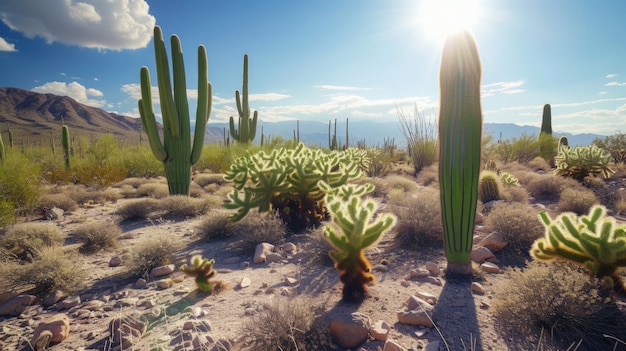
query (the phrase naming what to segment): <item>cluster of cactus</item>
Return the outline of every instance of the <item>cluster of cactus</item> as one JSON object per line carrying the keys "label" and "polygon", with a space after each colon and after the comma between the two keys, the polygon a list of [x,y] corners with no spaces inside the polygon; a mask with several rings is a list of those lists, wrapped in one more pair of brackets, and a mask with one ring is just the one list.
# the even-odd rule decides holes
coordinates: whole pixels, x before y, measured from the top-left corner
{"label": "cluster of cactus", "polygon": [[534,243],[530,252],[533,257],[542,261],[548,261],[561,260],[570,262],[585,268],[606,285],[614,287],[618,291],[624,288],[617,269],[626,266],[626,225],[617,225],[615,218],[606,215],[606,209],[599,205],[594,205],[590,210],[588,215],[577,217],[574,213],[568,212],[563,213],[553,220],[544,212],[540,212],[540,218],[546,229],[544,237],[539,239]]}
{"label": "cluster of cactus", "polygon": [[164,164],[164,166],[170,195],[188,195],[191,179],[191,167],[199,160],[203,147],[206,125],[211,111],[212,95],[212,88],[208,80],[208,64],[206,50],[201,44],[198,48],[198,97],[195,130],[192,147],[190,131],[190,122],[185,73],[182,50],[180,40],[176,35],[171,35],[172,62],[174,83],[172,88],[167,53],[160,26],[154,26],[154,43],[160,104],[163,121],[163,142],[161,142],[152,104],[152,89],[149,70],[145,66],[140,69],[140,78],[142,98],[138,102],[138,106],[141,117],[142,125],[148,136],[150,147],[155,157]]}
{"label": "cluster of cactus", "polygon": [[481,162],[481,146],[482,120],[480,96],[481,66],[479,55],[474,39],[467,31],[448,36],[444,45],[441,61],[440,82],[439,141],[440,145],[439,164],[439,179],[442,215],[447,263],[447,274],[471,275],[470,254],[472,243],[477,204],[478,184]]}
{"label": "cluster of cactus", "polygon": [[328,138],[328,146],[330,150],[348,149],[349,145],[349,121],[350,120],[346,119],[346,141],[345,146],[341,147],[338,140],[337,135],[337,119],[335,119],[334,124],[334,131],[335,132],[331,133],[331,129],[332,125],[331,121],[329,119]]}
{"label": "cluster of cactus", "polygon": [[69,135],[69,130],[67,125],[63,124],[62,127],[62,137],[63,155],[65,164],[65,168],[69,170],[71,167],[71,143]]}
{"label": "cluster of cactus", "polygon": [[190,259],[191,267],[185,264],[179,268],[186,275],[195,278],[195,282],[200,290],[204,292],[211,292],[213,289],[213,285],[209,280],[217,274],[213,269],[214,259],[210,260],[199,255],[195,255]]}
{"label": "cluster of cactus", "polygon": [[251,209],[258,208],[259,212],[275,211],[290,228],[296,230],[318,226],[328,215],[324,200],[326,194],[320,186],[321,181],[335,188],[362,176],[362,167],[367,164],[365,152],[355,149],[326,153],[319,149],[314,150],[306,147],[302,142],[294,148],[281,147],[268,153],[262,151],[236,159],[225,174],[225,179],[234,183],[234,189],[228,196],[231,201],[225,204],[226,208],[238,211],[230,216],[233,221],[242,220]]}
{"label": "cluster of cactus", "polygon": [[581,146],[572,147],[562,146],[558,154],[555,158],[555,163],[556,167],[555,174],[573,178],[581,182],[588,176],[600,176],[604,178],[610,177],[615,172],[609,166],[612,159],[611,155],[605,150],[595,145]]}
{"label": "cluster of cactus", "polygon": [[238,90],[236,92],[236,102],[238,113],[238,128],[235,127],[234,117],[230,116],[230,134],[235,141],[242,144],[249,144],[255,139],[258,119],[258,111],[254,111],[253,117],[250,117],[250,112],[248,90],[248,55],[244,55],[243,78],[243,86],[241,96]]}
{"label": "cluster of cactus", "polygon": [[325,227],[324,234],[326,239],[334,248],[328,253],[335,263],[335,268],[340,272],[340,280],[343,284],[342,297],[345,302],[361,302],[367,293],[367,286],[375,281],[370,262],[366,258],[363,251],[378,241],[383,234],[393,227],[396,222],[396,218],[393,214],[383,213],[376,216],[377,208],[376,203],[370,199],[363,200],[362,196],[373,191],[375,186],[369,184],[357,185],[350,184],[332,189],[326,185],[321,186],[328,191],[326,198],[329,208],[333,224]]}

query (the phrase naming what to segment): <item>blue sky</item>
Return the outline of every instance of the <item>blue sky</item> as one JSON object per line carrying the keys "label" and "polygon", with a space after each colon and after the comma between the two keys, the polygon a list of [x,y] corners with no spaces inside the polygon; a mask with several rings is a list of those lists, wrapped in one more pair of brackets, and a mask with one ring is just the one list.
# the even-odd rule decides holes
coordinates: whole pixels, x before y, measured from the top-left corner
{"label": "blue sky", "polygon": [[[436,26],[445,22],[467,3],[475,3],[471,9],[464,9],[458,21],[465,20],[477,43],[483,65],[482,102],[484,121],[540,126],[543,104],[552,104],[553,130],[562,132],[609,134],[626,130],[626,28],[623,24],[626,2],[619,0],[584,1],[580,0],[340,0],[291,1],[283,0],[174,0],[1,0],[0,5],[0,85],[70,96],[83,103],[126,115],[137,116],[136,101],[139,95],[139,68],[148,65],[156,85],[152,39],[153,25],[160,25],[166,38],[175,33],[181,37],[193,112],[196,66],[196,47],[201,44],[206,46],[209,59],[209,79],[214,86],[213,107],[210,122],[223,122],[235,114],[234,91],[241,88],[243,55],[250,54],[250,79],[251,107],[259,111],[259,118],[266,121],[300,120],[360,119],[396,123],[398,108],[410,115],[415,104],[429,115],[438,110],[438,73],[442,39]],[[427,4],[431,2],[449,3],[444,16]]]}

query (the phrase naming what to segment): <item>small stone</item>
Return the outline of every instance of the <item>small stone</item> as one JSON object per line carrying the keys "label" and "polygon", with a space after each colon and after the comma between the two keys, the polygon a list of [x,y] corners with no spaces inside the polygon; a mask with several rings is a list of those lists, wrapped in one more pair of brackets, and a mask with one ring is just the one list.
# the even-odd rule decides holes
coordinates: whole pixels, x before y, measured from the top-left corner
{"label": "small stone", "polygon": [[432,314],[432,310],[429,311],[425,310],[410,310],[404,309],[397,312],[398,323],[404,324],[420,326],[433,327],[433,322],[430,316]]}
{"label": "small stone", "polygon": [[109,267],[117,267],[121,265],[122,261],[121,257],[116,255],[117,256],[113,256],[109,261],[109,264],[108,262]]}
{"label": "small stone", "polygon": [[403,280],[399,283],[404,287],[409,287],[411,284],[411,282],[407,280]]}
{"label": "small stone", "polygon": [[372,324],[370,331],[370,335],[376,340],[385,342],[388,338],[388,334],[389,334],[391,330],[391,326],[386,321],[382,320],[378,320]]}
{"label": "small stone", "polygon": [[492,232],[484,238],[477,244],[487,248],[493,252],[498,252],[508,245],[507,244],[499,233],[495,232]]}
{"label": "small stone", "polygon": [[81,300],[80,296],[70,296],[56,304],[57,307],[62,310],[64,309],[68,309],[68,310],[77,306],[81,304]]}
{"label": "small stone", "polygon": [[432,305],[436,304],[438,300],[438,298],[432,294],[431,294],[427,292],[419,291],[415,293],[415,296],[418,297]]}
{"label": "small stone", "polygon": [[247,277],[243,277],[240,282],[239,285],[240,288],[245,288],[251,285],[251,280]]}
{"label": "small stone", "polygon": [[491,261],[495,259],[496,259],[495,255],[487,248],[483,246],[477,246],[472,249],[470,255],[471,260],[477,263],[482,263],[486,261]]}
{"label": "small stone", "polygon": [[387,340],[384,345],[383,351],[406,351],[404,348],[394,341],[392,340]]}
{"label": "small stone", "polygon": [[421,298],[414,295],[411,295],[404,304],[408,310],[422,309],[420,308],[424,307],[427,309],[432,309],[433,305],[429,303],[425,300]]}
{"label": "small stone", "polygon": [[166,265],[157,267],[152,270],[151,272],[151,276],[154,277],[160,277],[168,275],[174,272],[175,268],[175,264],[169,264],[171,265]]}
{"label": "small stone", "polygon": [[64,212],[65,211],[61,209],[56,207],[54,207],[44,212],[44,218],[48,220],[59,220],[63,219]]}
{"label": "small stone", "polygon": [[276,252],[271,252],[273,253],[269,253],[266,257],[266,261],[269,262],[277,263],[283,261],[284,258],[283,257],[280,253]]}
{"label": "small stone", "polygon": [[349,315],[345,314],[333,318],[330,323],[330,335],[335,343],[344,348],[352,349],[357,347],[366,341],[368,337],[370,326],[370,321],[368,316],[358,312],[354,312]]}
{"label": "small stone", "polygon": [[386,265],[380,264],[378,264],[372,267],[373,272],[374,271],[379,272],[387,272],[389,271],[389,267]]}
{"label": "small stone", "polygon": [[288,285],[294,287],[292,286],[297,286],[299,283],[300,282],[296,279],[291,277],[287,277],[286,280],[286,281]]}
{"label": "small stone", "polygon": [[0,303],[0,316],[18,316],[23,313],[26,308],[31,305],[35,300],[35,296],[29,295],[16,295]]}
{"label": "small stone", "polygon": [[419,268],[414,270],[413,270],[408,274],[409,278],[409,279],[416,278],[421,278],[425,277],[430,276],[431,272],[426,269]]}
{"label": "small stone", "polygon": [[156,302],[154,300],[150,299],[145,299],[147,300],[143,300],[138,303],[137,304],[138,307],[143,307],[147,309],[150,309],[156,306]]}
{"label": "small stone", "polygon": [[242,269],[246,269],[250,267],[250,262],[246,261],[242,261],[244,262],[241,262],[239,266],[241,270]]}
{"label": "small stone", "polygon": [[124,298],[119,300],[115,302],[114,307],[116,309],[124,308],[128,307],[132,307],[136,305],[138,301],[138,298],[128,297],[129,298]]}
{"label": "small stone", "polygon": [[274,246],[274,245],[267,243],[259,243],[256,247],[255,252],[253,258],[253,262],[257,264],[266,262],[267,255],[268,255],[273,252]]}
{"label": "small stone", "polygon": [[427,262],[425,265],[425,269],[429,271],[431,275],[437,276],[438,275],[441,273],[441,270],[437,264],[433,262]]}
{"label": "small stone", "polygon": [[485,289],[483,285],[477,282],[473,282],[471,285],[471,291],[478,294],[482,295],[485,294]]}
{"label": "small stone", "polygon": [[427,277],[426,280],[426,282],[428,282],[434,285],[439,286],[443,286],[443,284],[440,278],[436,277]]}
{"label": "small stone", "polygon": [[289,253],[291,254],[296,252],[297,248],[297,247],[294,243],[288,242],[284,244],[283,244],[278,247],[278,251],[280,252]]}
{"label": "small stone", "polygon": [[499,267],[495,264],[490,262],[485,262],[481,264],[480,267],[482,270],[483,271],[487,273],[501,273],[501,271]]}
{"label": "small stone", "polygon": [[45,297],[43,304],[45,306],[51,306],[58,302],[64,297],[67,295],[64,292],[60,290],[56,290],[56,291],[52,293]]}
{"label": "small stone", "polygon": [[439,340],[434,340],[430,342],[429,342],[424,349],[424,351],[437,351],[440,349],[441,343]]}
{"label": "small stone", "polygon": [[70,321],[68,316],[64,314],[55,314],[44,317],[39,323],[33,332],[33,336],[31,340],[31,344],[34,345],[42,335],[42,333],[48,332],[52,335],[49,340],[50,343],[60,343],[68,337],[70,329]]}
{"label": "small stone", "polygon": [[138,289],[142,289],[146,287],[147,285],[147,281],[145,279],[141,278],[140,278],[135,282],[134,287]]}
{"label": "small stone", "polygon": [[181,286],[183,287],[180,287],[175,290],[174,290],[173,294],[177,296],[188,294],[191,290],[190,288],[186,286]]}
{"label": "small stone", "polygon": [[167,289],[171,287],[172,285],[172,281],[169,279],[162,279],[164,280],[159,280],[155,282],[157,288],[162,289]]}

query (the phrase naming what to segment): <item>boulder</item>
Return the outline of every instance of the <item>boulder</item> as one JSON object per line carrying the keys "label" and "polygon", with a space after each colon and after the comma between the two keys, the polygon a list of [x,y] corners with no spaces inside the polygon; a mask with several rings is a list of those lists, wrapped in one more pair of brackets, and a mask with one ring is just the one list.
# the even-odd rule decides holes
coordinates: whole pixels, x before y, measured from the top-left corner
{"label": "boulder", "polygon": [[352,349],[357,347],[367,340],[370,328],[370,321],[368,316],[358,312],[354,312],[349,315],[342,315],[332,318],[330,324],[330,335],[335,343],[344,348]]}
{"label": "boulder", "polygon": [[40,338],[46,338],[45,335],[49,333],[50,338],[48,342],[52,344],[59,343],[66,339],[68,337],[70,329],[70,318],[65,314],[55,314],[42,318],[40,322],[35,329],[33,333],[33,337],[31,339],[31,345],[35,345]]}

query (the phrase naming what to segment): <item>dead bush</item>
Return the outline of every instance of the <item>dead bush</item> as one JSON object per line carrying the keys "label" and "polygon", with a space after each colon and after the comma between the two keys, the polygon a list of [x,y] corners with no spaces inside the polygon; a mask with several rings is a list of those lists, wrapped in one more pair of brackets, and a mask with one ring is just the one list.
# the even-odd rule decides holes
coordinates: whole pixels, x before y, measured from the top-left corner
{"label": "dead bush", "polygon": [[287,228],[283,221],[278,217],[266,214],[260,214],[256,212],[250,212],[245,218],[238,222],[237,230],[242,239],[241,244],[241,249],[247,252],[253,252],[258,244],[265,243],[275,244],[283,241],[287,232]]}
{"label": "dead bush", "polygon": [[0,245],[11,254],[16,256],[23,260],[32,260],[38,250],[50,246],[60,246],[65,242],[66,235],[54,222],[26,222],[16,224],[8,228],[6,232],[0,239]]}
{"label": "dead bush", "polygon": [[73,211],[78,210],[79,206],[77,202],[66,194],[60,193],[53,193],[51,194],[47,194],[42,196],[40,207],[42,209],[49,209],[54,207],[59,208],[65,211]]}
{"label": "dead bush", "polygon": [[221,185],[225,183],[224,175],[220,173],[201,173],[199,174],[198,174],[193,177],[193,181],[197,184],[202,187],[206,187],[207,185],[214,184]]}
{"label": "dead bush", "polygon": [[118,206],[117,211],[116,209],[115,214],[121,216],[122,220],[126,220],[143,219],[147,218],[154,212],[159,209],[159,203],[156,199],[152,198],[144,198],[142,199],[130,200]]}
{"label": "dead bush", "polygon": [[237,230],[238,224],[231,221],[228,217],[228,213],[215,211],[211,211],[202,217],[200,222],[197,226],[197,235],[200,236],[203,240],[208,241],[230,237],[236,234]]}
{"label": "dead bush", "polygon": [[567,187],[580,187],[579,183],[572,179],[549,174],[550,175],[543,175],[529,182],[526,186],[527,191],[537,200],[553,202],[558,202],[562,190]]}
{"label": "dead bush", "polygon": [[439,193],[436,189],[429,187],[419,189],[415,194],[407,194],[402,191],[397,190],[389,193],[389,203],[391,207],[391,212],[397,216],[398,220],[395,228],[396,242],[403,247],[414,249],[422,247],[438,247],[443,245],[443,228],[441,214]]}
{"label": "dead bush", "polygon": [[515,202],[523,204],[529,204],[529,196],[528,191],[524,188],[520,186],[511,186],[509,187],[504,187],[502,194],[503,199],[509,202]]}
{"label": "dead bush", "polygon": [[173,263],[176,260],[174,254],[183,247],[183,244],[175,238],[166,234],[163,234],[142,240],[139,244],[130,251],[127,258],[129,262],[128,267],[128,271],[129,275],[134,276],[148,277],[153,268]]}
{"label": "dead bush", "polygon": [[511,248],[518,252],[528,255],[528,251],[536,239],[541,238],[544,234],[544,227],[538,216],[538,212],[529,206],[518,203],[497,203],[487,216],[485,220],[486,227],[493,231],[497,231],[508,244],[505,249]]}
{"label": "dead bush", "polygon": [[567,212],[565,211],[573,212],[579,215],[587,214],[592,206],[598,203],[598,200],[593,191],[583,188],[565,188],[561,193],[559,202],[557,206],[561,212]]}
{"label": "dead bush", "polygon": [[182,195],[171,195],[159,200],[159,208],[164,211],[166,215],[185,217],[195,217],[207,211],[208,206],[206,200],[194,198]]}
{"label": "dead bush", "polygon": [[169,189],[167,184],[159,182],[150,182],[142,184],[138,187],[135,193],[137,197],[149,197],[157,199],[163,198],[169,195]]}
{"label": "dead bush", "polygon": [[116,248],[118,243],[118,238],[122,235],[122,230],[117,224],[105,222],[89,222],[81,225],[74,230],[73,233],[83,244],[80,251],[84,253],[91,253]]}

